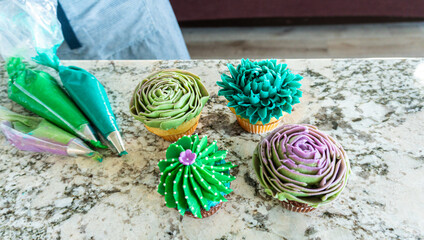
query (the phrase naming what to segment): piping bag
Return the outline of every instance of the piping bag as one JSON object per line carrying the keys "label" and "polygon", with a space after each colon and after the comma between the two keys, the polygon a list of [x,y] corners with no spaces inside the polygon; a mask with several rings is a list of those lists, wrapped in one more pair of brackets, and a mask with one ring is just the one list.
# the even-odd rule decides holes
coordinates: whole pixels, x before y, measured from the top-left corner
{"label": "piping bag", "polygon": [[[57,5],[51,0],[37,0],[30,3],[25,4],[31,6],[26,9],[33,28],[43,30],[43,34],[39,34],[40,31],[29,31],[31,34],[25,37],[33,40],[33,48],[36,52],[36,56],[32,58],[35,62],[52,68],[59,72],[60,79],[58,83],[66,92],[79,108],[91,122],[99,132],[102,138],[107,140],[120,155],[127,154],[121,136],[117,123],[104,87],[97,79],[94,75],[81,68],[73,66],[63,66],[55,53],[63,41],[63,37],[60,24],[56,16]],[[36,9],[43,7],[45,2],[51,2],[49,14],[40,14]]]}
{"label": "piping bag", "polygon": [[58,71],[60,78],[60,84],[76,104],[94,125],[103,138],[108,140],[120,156],[127,154],[119,130],[117,123],[104,87],[97,79],[94,75],[83,69],[75,66],[67,66],[61,65],[56,53],[57,46],[53,46],[52,48],[45,50],[38,49],[38,54],[34,59],[37,63],[48,66]]}
{"label": "piping bag", "polygon": [[20,58],[10,57],[6,65],[6,68],[9,75],[8,88],[8,92],[9,98],[21,105],[25,108],[45,118],[65,130],[76,135],[81,138],[89,142],[94,146],[99,147],[104,147],[96,138],[90,127],[89,122],[58,85],[54,79],[46,72],[28,69]]}
{"label": "piping bag", "polygon": [[20,150],[36,152],[45,152],[62,155],[71,156],[84,155],[102,162],[102,156],[97,152],[90,149],[83,141],[69,133],[57,127],[43,118],[26,116],[18,114],[8,110],[0,105],[0,128],[10,143]]}
{"label": "piping bag", "polygon": [[[6,69],[9,75],[8,88],[8,92],[9,98],[21,105],[25,108],[37,114],[69,132],[89,142],[97,147],[105,147],[96,137],[88,121],[72,101],[60,87],[54,78],[44,71],[33,70],[29,68],[23,63],[23,59],[27,60],[37,55],[34,46],[37,45],[44,47],[50,43],[56,42],[59,29],[55,28],[50,28],[48,23],[43,19],[33,19],[38,17],[43,18],[50,15],[56,16],[56,13],[52,11],[52,7],[55,7],[56,2],[51,0],[35,0],[33,1],[0,1],[0,54],[6,61]],[[37,38],[44,38],[45,42],[39,42]]]}

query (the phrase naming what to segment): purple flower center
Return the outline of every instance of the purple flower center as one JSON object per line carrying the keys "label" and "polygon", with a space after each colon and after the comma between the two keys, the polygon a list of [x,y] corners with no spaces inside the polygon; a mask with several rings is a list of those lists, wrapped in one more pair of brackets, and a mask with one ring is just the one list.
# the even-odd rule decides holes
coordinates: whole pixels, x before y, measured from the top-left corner
{"label": "purple flower center", "polygon": [[194,153],[190,150],[186,150],[186,151],[181,152],[179,158],[180,163],[182,163],[184,165],[190,165],[194,163],[196,158],[196,154]]}

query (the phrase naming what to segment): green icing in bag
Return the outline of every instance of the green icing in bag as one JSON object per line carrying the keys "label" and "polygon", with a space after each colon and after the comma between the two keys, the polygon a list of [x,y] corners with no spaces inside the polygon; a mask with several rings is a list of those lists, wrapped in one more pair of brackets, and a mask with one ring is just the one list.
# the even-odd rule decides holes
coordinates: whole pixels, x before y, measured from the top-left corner
{"label": "green icing in bag", "polygon": [[[57,18],[57,1],[0,1],[0,35],[2,39],[0,46],[0,55],[9,62],[7,68],[10,76],[9,87],[10,98],[32,111],[70,132],[77,135],[97,147],[107,148],[96,139],[88,123],[86,116],[103,138],[111,143],[121,155],[125,153],[122,140],[107,96],[104,88],[92,74],[80,68],[62,66],[56,54],[57,49],[64,42],[60,23]],[[39,63],[56,69],[59,73],[60,79],[59,84],[45,72],[29,70],[22,64],[20,58],[27,60],[31,59]],[[61,88],[66,91],[66,95]]]}
{"label": "green icing in bag", "polygon": [[39,152],[47,152],[55,154],[70,156],[85,155],[102,162],[102,157],[99,153],[92,150],[79,139],[44,119],[39,117],[33,117],[21,115],[8,110],[0,106],[0,129],[6,137],[9,142],[17,148],[24,151]]}
{"label": "green icing in bag", "polygon": [[65,66],[61,65],[59,60],[55,53],[58,46],[57,45],[49,49],[37,49],[38,54],[34,59],[37,63],[51,67],[58,71],[60,78],[60,84],[76,104],[93,124],[102,136],[102,137],[110,142],[117,151],[119,155],[125,155],[126,153],[124,145],[120,134],[119,129],[106,92],[103,86],[94,75],[83,69],[75,66]]}
{"label": "green icing in bag", "polygon": [[88,121],[84,116],[58,85],[53,77],[43,71],[32,70],[26,67],[21,58],[10,57],[7,62],[6,69],[9,75],[8,88],[8,92],[9,98],[31,111],[50,121],[65,130],[83,139],[92,143],[96,146],[104,146],[95,138]]}

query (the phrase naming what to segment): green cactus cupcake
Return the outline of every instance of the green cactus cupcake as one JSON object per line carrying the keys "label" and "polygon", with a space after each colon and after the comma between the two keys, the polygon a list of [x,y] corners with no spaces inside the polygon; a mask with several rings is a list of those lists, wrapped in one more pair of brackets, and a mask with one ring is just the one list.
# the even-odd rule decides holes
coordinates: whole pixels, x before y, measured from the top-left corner
{"label": "green cactus cupcake", "polygon": [[227,201],[225,195],[231,193],[230,182],[236,179],[230,175],[229,170],[237,165],[225,162],[227,151],[218,149],[216,140],[208,145],[207,137],[205,136],[200,140],[197,134],[192,136],[184,136],[174,143],[170,145],[166,152],[166,159],[160,161],[158,165],[161,173],[160,183],[158,187],[158,192],[165,197],[166,206],[170,208],[175,208],[184,216],[185,214],[198,218],[207,217],[215,213],[221,207],[222,203]]}

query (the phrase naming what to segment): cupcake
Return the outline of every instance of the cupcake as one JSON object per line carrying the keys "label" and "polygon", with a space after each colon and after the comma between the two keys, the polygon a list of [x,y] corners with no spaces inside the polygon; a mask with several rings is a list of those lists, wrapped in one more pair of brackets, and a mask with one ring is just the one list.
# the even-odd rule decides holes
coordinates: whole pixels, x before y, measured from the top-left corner
{"label": "cupcake", "polygon": [[228,170],[236,166],[225,161],[227,151],[219,151],[215,140],[209,146],[206,135],[200,140],[197,134],[192,136],[184,136],[175,143],[171,144],[166,152],[166,159],[160,161],[158,164],[161,174],[158,192],[165,197],[165,202],[167,207],[177,209],[182,216],[186,215],[198,218],[208,217],[216,212],[227,199],[223,196],[233,191],[230,187],[230,182],[236,178],[230,175]]}
{"label": "cupcake", "polygon": [[149,131],[169,141],[175,141],[185,135],[191,135],[195,130],[198,124],[201,112],[209,98],[209,94],[201,82],[199,77],[189,72],[181,70],[170,69],[160,71],[152,74],[138,84],[135,90],[130,103],[130,111],[134,118],[142,122]]}
{"label": "cupcake", "polygon": [[260,183],[265,189],[266,193],[280,200],[286,209],[297,212],[309,212],[321,205],[327,204],[335,200],[340,194],[346,186],[350,172],[350,166],[348,158],[342,146],[331,137],[320,131],[316,127],[309,125],[285,125],[276,129],[262,140],[258,145],[254,152],[253,159],[253,165]]}
{"label": "cupcake", "polygon": [[268,60],[253,62],[247,59],[242,59],[241,64],[234,68],[230,63],[228,66],[231,76],[224,74],[221,75],[222,82],[218,81],[217,83],[221,88],[218,93],[219,96],[224,96],[228,101],[227,105],[236,116],[238,123],[247,131],[253,133],[264,133],[270,131],[278,126],[283,116],[283,112],[290,114],[292,110],[293,105],[300,102],[298,98],[302,97],[302,93],[299,89],[301,85],[299,82],[303,77],[299,75],[291,73],[286,64],[277,64],[277,60]]}

